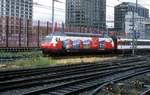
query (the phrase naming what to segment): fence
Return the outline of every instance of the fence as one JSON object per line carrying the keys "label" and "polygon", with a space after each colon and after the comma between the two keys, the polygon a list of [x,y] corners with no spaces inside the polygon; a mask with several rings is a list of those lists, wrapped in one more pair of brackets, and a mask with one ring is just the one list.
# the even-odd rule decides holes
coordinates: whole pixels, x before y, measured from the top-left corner
{"label": "fence", "polygon": [[35,21],[29,20],[25,20],[12,17],[0,17],[0,47],[39,47],[40,43],[40,38],[43,36],[48,35],[51,31],[51,23],[47,22]]}
{"label": "fence", "polygon": [[[27,20],[17,18],[13,17],[0,17],[0,47],[39,47],[41,40],[42,37],[47,35],[51,33],[52,31],[52,23],[48,22],[37,21]],[[87,33],[89,32],[98,33],[102,35],[106,34],[107,32],[110,35],[125,35],[123,34],[116,34],[116,32],[112,31],[107,31],[95,28],[89,27],[74,27],[70,25],[69,26],[65,26],[65,24],[61,23],[55,23],[55,26],[54,31],[57,32],[65,31],[66,32],[80,32]]]}

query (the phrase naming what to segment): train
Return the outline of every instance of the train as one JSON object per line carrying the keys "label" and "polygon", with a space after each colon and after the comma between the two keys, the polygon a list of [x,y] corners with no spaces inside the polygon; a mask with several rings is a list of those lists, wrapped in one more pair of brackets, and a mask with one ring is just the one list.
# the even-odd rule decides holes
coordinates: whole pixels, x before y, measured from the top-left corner
{"label": "train", "polygon": [[[44,55],[54,54],[79,53],[95,53],[108,52],[112,53],[119,52],[127,52],[132,50],[133,48],[133,39],[130,39],[113,36],[104,35],[91,33],[85,33],[67,32],[57,32],[46,36],[42,39],[42,41],[40,45],[40,49],[41,48]],[[136,50],[140,51],[145,50],[150,50],[150,40],[148,39],[135,39],[134,47],[135,45]]]}

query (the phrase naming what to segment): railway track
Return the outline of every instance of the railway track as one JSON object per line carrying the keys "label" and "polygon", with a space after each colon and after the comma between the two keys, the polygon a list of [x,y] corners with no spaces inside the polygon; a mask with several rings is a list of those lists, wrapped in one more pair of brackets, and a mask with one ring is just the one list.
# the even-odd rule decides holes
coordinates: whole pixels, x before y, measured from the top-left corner
{"label": "railway track", "polygon": [[[86,75],[86,78],[81,78],[75,81],[68,82],[54,86],[42,89],[40,89],[32,91],[22,94],[23,95],[37,95],[46,94],[55,95],[53,94],[58,95],[67,95],[76,94],[74,93],[79,94],[81,92],[88,90],[91,88],[95,87],[99,85],[101,85],[111,80],[107,80],[106,82],[106,79],[107,78],[103,78],[105,79],[101,78],[104,77],[109,76],[107,79],[109,79],[110,78],[110,76],[111,75],[113,75],[112,78],[114,75],[114,74],[115,74],[120,71],[121,72],[123,72],[127,70],[128,72],[128,74],[123,75],[125,76],[129,74],[129,67],[128,69],[121,71],[123,70],[119,70],[115,72],[111,71],[103,73],[99,73],[99,75],[96,75],[88,77]],[[120,75],[116,77],[114,78],[116,79],[124,77],[122,76],[123,77],[118,77],[123,73],[120,73]],[[139,70],[139,72],[143,71],[143,69],[141,70]],[[134,74],[132,73],[136,73],[134,72],[130,72],[130,73]],[[145,69],[145,70],[149,70],[147,69],[149,68]],[[100,82],[101,81],[103,82]]]}
{"label": "railway track", "polygon": [[53,67],[49,67],[45,68],[21,70],[3,72],[0,73],[0,86],[1,95],[8,95],[13,93],[16,95],[38,95],[42,94],[53,95],[68,95],[76,93],[77,94],[84,91],[91,89],[96,88],[107,83],[119,81],[128,78],[138,75],[143,73],[150,72],[150,65],[148,61],[147,63],[147,57],[133,57],[135,58],[130,58],[108,62],[104,62],[104,64],[82,64],[63,66]]}
{"label": "railway track", "polygon": [[150,87],[149,89],[142,93],[141,95],[150,95]]}
{"label": "railway track", "polygon": [[146,56],[145,58],[141,57],[138,57],[138,60],[137,57],[131,57],[133,58],[128,57],[130,58],[120,59],[116,60],[115,58],[115,60],[111,60],[111,62],[107,62],[106,60],[106,62],[102,62],[102,64],[97,64],[85,63],[87,64],[83,63],[77,64],[72,64],[57,66],[46,67],[38,68],[28,68],[24,69],[8,70],[0,71],[0,77],[3,76],[6,81],[7,76],[8,78],[12,78],[14,75],[14,77],[18,77],[25,76],[25,74],[31,73],[38,72],[42,71],[47,70],[50,72],[53,72],[62,71],[66,69],[67,70],[77,68],[79,69],[80,68],[91,66],[95,66],[99,65],[103,66],[107,66],[112,65],[110,66],[115,65],[120,63],[123,64],[128,62],[132,63],[130,62],[135,62],[139,61],[146,60]]}
{"label": "railway track", "polygon": [[[109,81],[104,83],[105,84],[100,85],[95,89],[92,91],[93,92],[88,95],[97,95],[97,93],[105,87],[109,86],[121,81],[131,78],[135,76],[136,76],[146,73],[150,72],[150,70],[146,69],[148,70],[142,70],[139,72],[132,73],[125,76],[119,77],[115,79],[113,79]],[[150,91],[149,93],[150,90],[150,89],[144,92],[142,92],[144,93],[140,95],[149,95]]]}

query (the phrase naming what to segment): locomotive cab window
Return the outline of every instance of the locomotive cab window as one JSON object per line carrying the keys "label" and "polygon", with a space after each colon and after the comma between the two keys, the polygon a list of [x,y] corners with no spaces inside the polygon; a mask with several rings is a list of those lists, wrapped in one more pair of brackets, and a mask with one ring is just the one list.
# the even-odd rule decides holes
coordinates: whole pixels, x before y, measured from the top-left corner
{"label": "locomotive cab window", "polygon": [[44,42],[50,42],[52,40],[52,36],[45,36],[43,39]]}

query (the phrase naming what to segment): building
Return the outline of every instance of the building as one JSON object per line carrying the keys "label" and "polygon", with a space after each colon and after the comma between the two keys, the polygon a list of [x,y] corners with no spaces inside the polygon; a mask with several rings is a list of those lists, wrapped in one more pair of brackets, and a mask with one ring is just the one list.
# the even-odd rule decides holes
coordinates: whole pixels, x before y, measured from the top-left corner
{"label": "building", "polygon": [[16,17],[26,19],[32,19],[33,9],[33,0],[0,0],[0,16],[4,16],[3,17],[7,16],[12,17]]}
{"label": "building", "polygon": [[[33,9],[33,0],[0,0],[0,17],[2,21],[2,22],[6,22],[4,23],[0,23],[0,25],[4,25],[3,26],[3,27],[2,31],[5,32],[7,30],[8,30],[8,33],[19,32],[19,31],[24,32],[30,29],[26,26],[32,26],[31,21],[32,23]],[[8,28],[9,27],[8,29],[3,29],[7,27],[4,26],[7,26],[4,24],[7,24]],[[20,26],[21,23],[21,30],[19,26]]]}
{"label": "building", "polygon": [[[133,25],[131,23],[132,22],[133,22],[133,20],[131,21],[130,19],[134,18],[133,17],[133,11],[135,14],[135,19],[137,19],[138,19],[138,22],[136,22],[136,20],[135,21],[135,23],[142,23],[140,20],[141,19],[149,18],[149,10],[138,4],[137,7],[137,13],[136,10],[136,4],[134,3],[128,2],[124,2],[116,6],[115,7],[114,14],[115,12],[114,21],[114,26],[116,31],[119,32],[130,32],[128,27]],[[129,19],[130,21],[130,24],[128,24],[129,20],[128,22]]]}
{"label": "building", "polygon": [[[0,41],[3,41],[5,44],[7,39],[10,42],[19,44],[18,43],[17,37],[18,39],[20,35],[21,37],[20,41],[21,40],[25,42],[22,43],[27,43],[27,36],[32,30],[32,24],[33,8],[33,0],[0,0]],[[14,39],[15,38],[17,39]]]}
{"label": "building", "polygon": [[[135,30],[137,34],[138,38],[144,38],[145,36],[145,24],[148,18],[143,18],[145,17],[140,16],[136,13],[134,14],[135,20],[134,18],[135,24],[134,23],[135,27]],[[129,34],[127,36],[131,38],[133,35],[132,36],[133,30],[133,13],[131,12],[127,12],[125,16],[125,22],[124,23],[125,27],[124,25],[125,30],[124,30],[126,34]]]}
{"label": "building", "polygon": [[146,38],[150,39],[150,19],[148,19],[147,21],[146,19],[145,28],[145,38]]}
{"label": "building", "polygon": [[66,24],[67,26],[84,27],[89,27],[94,28],[105,29],[106,27],[106,0],[66,0]]}

